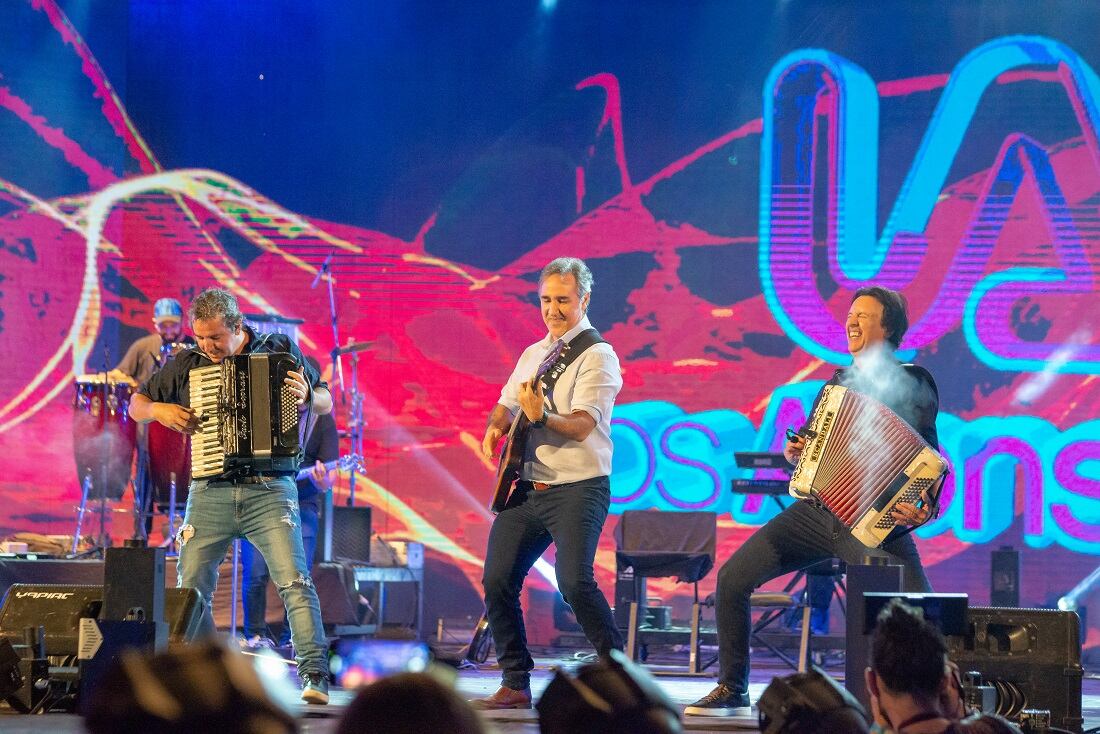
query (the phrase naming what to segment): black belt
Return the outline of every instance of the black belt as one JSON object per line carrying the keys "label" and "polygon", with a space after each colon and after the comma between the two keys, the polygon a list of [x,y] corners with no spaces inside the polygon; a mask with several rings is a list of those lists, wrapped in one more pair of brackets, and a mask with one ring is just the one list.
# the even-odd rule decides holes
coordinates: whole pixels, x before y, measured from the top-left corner
{"label": "black belt", "polygon": [[282,478],[281,476],[267,475],[247,475],[245,476],[237,477],[224,480],[231,483],[240,484],[263,484]]}

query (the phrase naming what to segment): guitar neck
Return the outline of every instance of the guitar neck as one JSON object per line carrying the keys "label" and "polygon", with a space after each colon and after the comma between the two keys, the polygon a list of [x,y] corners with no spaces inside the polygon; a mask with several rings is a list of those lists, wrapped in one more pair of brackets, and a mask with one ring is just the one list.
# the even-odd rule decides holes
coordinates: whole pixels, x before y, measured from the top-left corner
{"label": "guitar neck", "polygon": [[[299,471],[295,478],[296,481],[301,481],[307,479],[310,475],[313,469],[313,464],[308,467],[304,468]],[[325,471],[327,472],[338,467],[340,463],[339,459],[324,464]]]}

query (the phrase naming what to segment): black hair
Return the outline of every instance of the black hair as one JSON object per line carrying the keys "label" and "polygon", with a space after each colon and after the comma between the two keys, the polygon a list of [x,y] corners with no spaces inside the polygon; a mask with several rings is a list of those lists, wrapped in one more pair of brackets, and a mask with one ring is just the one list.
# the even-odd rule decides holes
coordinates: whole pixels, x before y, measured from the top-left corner
{"label": "black hair", "polygon": [[81,702],[85,709],[85,729],[91,734],[145,734],[149,732],[168,734],[190,734],[199,731],[240,732],[264,732],[268,734],[294,734],[299,731],[297,722],[282,705],[271,698],[251,662],[240,651],[208,638],[152,655],[132,649],[124,652],[102,677],[89,698]]}
{"label": "black hair", "polygon": [[472,708],[453,688],[442,683],[429,673],[402,673],[381,679],[362,689],[347,708],[342,719],[335,730],[337,734],[357,734],[361,732],[386,732],[390,734],[419,734],[426,732],[457,734],[483,734],[487,730]]}
{"label": "black hair", "polygon": [[911,607],[899,599],[892,599],[879,615],[872,642],[872,669],[892,693],[908,694],[927,699],[936,697],[944,679],[947,651],[945,639],[937,627],[924,619],[922,610]]}
{"label": "black hair", "polygon": [[852,302],[863,296],[869,296],[880,302],[883,308],[881,323],[887,334],[887,339],[897,350],[909,326],[906,298],[899,292],[880,286],[869,286],[857,290],[853,296]]}
{"label": "black hair", "polygon": [[816,734],[823,731],[832,734],[866,734],[869,729],[869,718],[863,706],[844,688],[817,667],[805,672],[774,678],[757,702],[759,730],[765,734]]}

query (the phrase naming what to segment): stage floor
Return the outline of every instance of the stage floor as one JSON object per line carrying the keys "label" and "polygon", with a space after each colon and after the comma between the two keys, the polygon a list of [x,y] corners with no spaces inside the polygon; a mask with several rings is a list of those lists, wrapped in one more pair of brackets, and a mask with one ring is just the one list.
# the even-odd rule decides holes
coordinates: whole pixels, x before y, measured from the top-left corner
{"label": "stage floor", "polygon": [[[7,734],[83,734],[80,717],[68,714],[48,714],[34,717],[11,715],[0,716],[0,730]],[[351,691],[334,689],[328,706],[297,706],[301,731],[310,734],[328,734],[335,731],[339,717],[354,695]],[[683,707],[708,692],[714,684],[713,679],[661,674],[658,678],[660,686],[678,706]],[[495,734],[538,734],[537,710],[523,711],[485,712],[485,718]],[[458,671],[456,687],[464,697],[470,698],[488,695],[499,685],[499,671],[495,665],[486,664],[475,670],[471,669]],[[715,718],[683,717],[684,730],[691,732],[759,732],[755,718]],[[538,657],[531,684],[536,700],[551,678],[555,666],[571,669],[583,664],[570,654],[555,657],[547,654]],[[1100,726],[1100,678],[1086,677],[1083,683],[1083,703],[1084,729]],[[755,660],[749,690],[755,702],[775,675],[785,675],[791,672],[789,668],[779,666],[771,659]],[[834,677],[843,677],[843,665],[827,669]],[[650,670],[662,670],[662,666],[654,665]]]}

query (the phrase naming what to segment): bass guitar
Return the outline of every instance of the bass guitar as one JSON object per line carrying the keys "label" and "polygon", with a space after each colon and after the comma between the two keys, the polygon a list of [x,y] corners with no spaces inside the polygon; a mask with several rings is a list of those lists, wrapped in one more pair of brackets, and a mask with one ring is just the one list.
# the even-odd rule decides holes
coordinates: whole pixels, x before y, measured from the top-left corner
{"label": "bass guitar", "polygon": [[[362,457],[356,454],[351,454],[340,457],[336,460],[324,463],[324,467],[326,472],[336,469],[340,471],[354,471],[365,472]],[[310,476],[314,465],[310,465],[301,469],[295,477],[295,481],[301,481],[306,479]]]}

